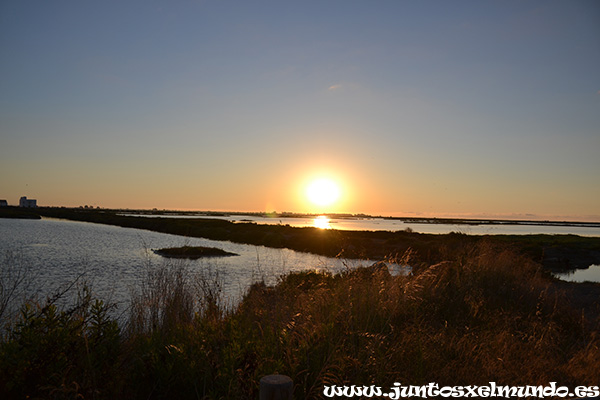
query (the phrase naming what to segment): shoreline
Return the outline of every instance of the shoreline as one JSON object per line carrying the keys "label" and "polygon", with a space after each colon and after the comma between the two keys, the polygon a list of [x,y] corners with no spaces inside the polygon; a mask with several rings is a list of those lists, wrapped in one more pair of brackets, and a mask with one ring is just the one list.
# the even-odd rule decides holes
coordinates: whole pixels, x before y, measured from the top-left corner
{"label": "shoreline", "polygon": [[201,211],[152,210],[137,210],[109,209],[105,211],[111,211],[142,216],[184,216],[215,217],[246,216],[277,219],[278,218],[313,218],[324,215],[332,219],[355,220],[373,219],[392,220],[401,221],[406,223],[425,224],[479,225],[519,225],[542,226],[585,227],[600,228],[600,222],[586,221],[573,221],[563,220],[559,221],[547,220],[508,219],[488,218],[459,218],[437,217],[401,217],[361,214],[335,213],[292,213],[288,212],[278,213],[252,212],[247,212]]}
{"label": "shoreline", "polygon": [[359,231],[325,230],[313,227],[294,227],[290,226],[232,222],[221,219],[163,218],[159,217],[147,218],[120,215],[115,211],[90,209],[39,208],[34,211],[42,217],[58,218],[142,229],[185,236],[196,237],[277,248],[283,248],[330,257],[355,258],[369,260],[403,260],[407,258],[415,265],[441,262],[483,242],[496,246],[502,246],[522,253],[541,265],[549,272],[564,272],[577,269],[585,269],[594,264],[600,264],[600,238],[571,235],[469,235],[461,233],[429,234],[401,231]]}
{"label": "shoreline", "polygon": [[[437,217],[400,217],[364,214],[332,213],[294,213],[288,212],[276,213],[254,212],[220,211],[187,211],[165,210],[129,209],[79,208],[61,207],[22,208],[15,206],[6,206],[0,208],[0,218],[24,218],[37,219],[38,212],[47,209],[58,209],[62,210],[100,212],[113,213],[124,216],[153,217],[159,218],[163,217],[214,217],[218,218],[236,216],[245,216],[275,219],[282,218],[314,218],[324,215],[331,219],[348,220],[388,220],[416,224],[439,224],[476,226],[485,225],[510,225],[533,226],[578,227],[600,228],[600,222],[588,221],[545,220],[509,219],[487,218],[459,218]],[[253,222],[250,220],[241,222]]]}

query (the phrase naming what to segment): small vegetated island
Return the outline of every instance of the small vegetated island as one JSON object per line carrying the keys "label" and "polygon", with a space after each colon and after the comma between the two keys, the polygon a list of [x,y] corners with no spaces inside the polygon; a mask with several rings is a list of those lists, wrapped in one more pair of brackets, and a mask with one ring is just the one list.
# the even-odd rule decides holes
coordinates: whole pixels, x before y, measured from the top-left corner
{"label": "small vegetated island", "polygon": [[239,254],[228,252],[218,248],[198,246],[181,246],[183,247],[166,248],[153,250],[155,253],[164,257],[173,258],[196,259],[207,257],[221,257],[236,256]]}

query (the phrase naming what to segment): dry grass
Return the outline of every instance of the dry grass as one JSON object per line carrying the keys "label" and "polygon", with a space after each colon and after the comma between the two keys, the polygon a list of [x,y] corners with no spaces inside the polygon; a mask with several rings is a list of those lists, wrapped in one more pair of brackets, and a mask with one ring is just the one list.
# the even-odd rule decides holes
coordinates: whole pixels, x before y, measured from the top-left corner
{"label": "dry grass", "polygon": [[[120,359],[101,371],[113,384],[89,388],[80,383],[81,393],[95,393],[94,398],[136,398],[257,399],[259,377],[274,373],[286,374],[294,378],[296,399],[321,398],[324,385],[345,384],[390,386],[395,382],[418,385],[436,382],[442,385],[484,384],[492,381],[505,385],[545,385],[553,381],[561,385],[597,385],[600,380],[599,320],[592,320],[570,304],[567,294],[559,289],[528,259],[485,243],[453,251],[455,258],[442,263],[421,266],[409,276],[392,276],[381,266],[346,271],[337,275],[308,271],[285,275],[274,288],[260,283],[253,285],[237,308],[222,307],[218,276],[210,275],[190,280],[185,269],[172,265],[151,271],[134,299],[130,322],[126,331],[120,334]],[[46,394],[41,386],[31,386],[18,394]],[[0,354],[5,355],[19,335],[0,346]],[[0,365],[0,372],[7,373],[14,365],[5,359]]]}

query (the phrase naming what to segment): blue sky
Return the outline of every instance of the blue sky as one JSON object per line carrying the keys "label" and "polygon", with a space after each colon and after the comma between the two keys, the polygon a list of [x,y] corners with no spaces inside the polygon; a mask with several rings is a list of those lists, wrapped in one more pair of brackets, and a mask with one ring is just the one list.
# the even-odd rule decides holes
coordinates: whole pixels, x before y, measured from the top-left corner
{"label": "blue sky", "polygon": [[[220,1],[3,1],[0,6],[0,196],[14,205],[21,194],[37,198],[40,205],[96,205],[106,207],[197,209],[256,211],[366,212],[380,215],[497,216],[600,220],[600,4],[595,1],[344,1],[262,2]],[[320,210],[307,203],[302,191],[311,179],[324,175],[338,181],[343,191],[339,202],[329,210]]]}

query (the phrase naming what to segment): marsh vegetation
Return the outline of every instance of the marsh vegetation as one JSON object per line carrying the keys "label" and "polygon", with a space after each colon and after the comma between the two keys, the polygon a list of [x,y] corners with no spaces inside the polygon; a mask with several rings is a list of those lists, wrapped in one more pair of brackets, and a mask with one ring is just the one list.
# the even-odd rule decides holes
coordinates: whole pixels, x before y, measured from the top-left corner
{"label": "marsh vegetation", "polygon": [[282,276],[274,287],[259,281],[250,287],[240,303],[232,308],[223,303],[220,277],[213,271],[194,276],[177,260],[150,268],[145,279],[132,295],[132,304],[124,322],[110,317],[110,305],[93,296],[93,291],[84,286],[71,306],[58,307],[53,299],[24,304],[18,317],[5,322],[6,327],[0,348],[0,395],[4,398],[29,398],[157,399],[166,398],[199,399],[258,399],[258,381],[263,375],[281,372],[294,379],[296,399],[321,398],[324,385],[362,384],[391,385],[395,382],[410,384],[480,384],[492,381],[506,385],[544,385],[555,380],[561,385],[597,385],[600,378],[600,311],[598,286],[587,287],[589,297],[583,296],[579,285],[554,282],[537,263],[502,246],[486,243],[464,246],[442,263],[422,264],[407,276],[392,276],[382,265],[348,270],[338,274],[307,271]]}
{"label": "marsh vegetation", "polygon": [[166,248],[153,250],[153,252],[164,257],[172,258],[195,259],[206,257],[221,257],[234,256],[238,255],[218,248],[199,246],[180,246],[182,247]]}

